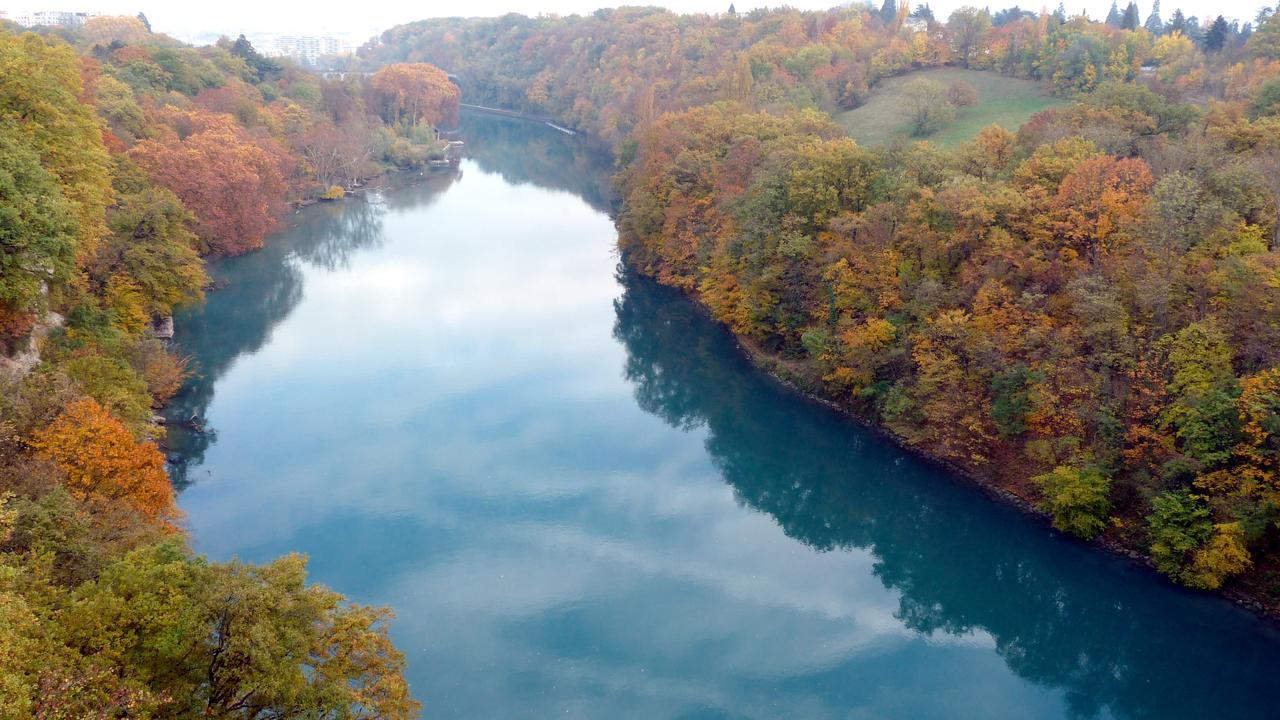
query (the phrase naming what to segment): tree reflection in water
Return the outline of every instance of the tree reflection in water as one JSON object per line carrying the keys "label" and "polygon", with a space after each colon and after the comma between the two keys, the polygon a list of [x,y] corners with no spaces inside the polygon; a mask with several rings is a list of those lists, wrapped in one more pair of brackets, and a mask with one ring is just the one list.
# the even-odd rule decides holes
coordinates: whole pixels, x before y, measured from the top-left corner
{"label": "tree reflection in water", "polygon": [[[1280,636],[1262,623],[1219,600],[1175,589],[1152,573],[1058,536],[1037,522],[996,504],[932,466],[820,405],[799,399],[751,366],[726,332],[680,294],[623,270],[619,275],[626,292],[616,303],[615,335],[627,348],[625,371],[640,406],[678,428],[707,427],[707,450],[742,504],[771,515],[786,534],[820,552],[865,548],[877,557],[874,573],[885,586],[901,593],[896,619],[917,633],[962,635],[985,630],[1008,666],[1027,681],[1064,690],[1070,712],[1077,717],[1242,717],[1275,689]],[[838,666],[828,673],[834,694],[843,680]]]}
{"label": "tree reflection in water", "polygon": [[[707,452],[741,504],[770,516],[786,535],[821,553],[861,548],[875,556],[874,577],[898,594],[897,622],[923,635],[989,634],[1005,664],[1031,683],[1062,690],[1074,716],[1139,718],[1256,716],[1273,691],[1280,662],[1280,637],[1252,618],[1210,598],[1172,588],[1151,573],[1056,536],[1039,523],[995,504],[936,469],[823,407],[798,399],[752,367],[725,332],[680,294],[623,271],[613,333],[626,352],[624,373],[641,408],[684,430],[705,427]],[[466,183],[465,175],[447,174],[394,178],[385,192],[301,212],[294,227],[269,241],[263,251],[215,264],[214,276],[232,281],[235,293],[212,293],[202,311],[178,317],[178,340],[183,350],[202,359],[202,365],[168,412],[169,418],[205,417],[218,379],[244,354],[257,352],[301,301],[306,268],[343,268],[355,253],[381,243],[384,212],[430,204],[452,183]],[[609,209],[609,161],[574,139],[526,123],[464,119],[464,135],[475,166],[511,181],[574,193],[601,211]],[[420,530],[395,519],[363,524],[358,518],[343,520],[350,551],[369,554],[355,566],[370,567]],[[876,685],[877,679],[851,677],[860,665],[836,663],[793,681],[836,703]],[[183,486],[216,436],[186,432],[174,422],[169,437],[176,483]],[[396,577],[383,567],[378,577]]]}
{"label": "tree reflection in water", "polygon": [[496,173],[512,185],[531,184],[537,187],[570,192],[601,212],[610,212],[612,205],[611,177],[613,170],[612,158],[606,149],[597,146],[583,136],[571,137],[534,122],[464,113],[461,119],[459,135],[466,142],[468,155],[482,171]]}
{"label": "tree reflection in water", "polygon": [[[377,247],[382,241],[382,217],[385,212],[423,209],[438,199],[454,182],[465,182],[462,171],[426,171],[387,176],[379,188],[336,203],[308,207],[296,215],[288,229],[268,239],[262,250],[214,263],[210,269],[214,280],[235,284],[235,297],[211,292],[205,305],[179,314],[176,320],[176,341],[181,353],[202,359],[193,376],[163,414],[170,421],[165,444],[169,453],[171,478],[180,491],[192,481],[187,472],[203,463],[205,451],[217,439],[214,427],[192,432],[189,420],[203,421],[218,380],[240,355],[256,352],[269,341],[272,329],[289,316],[302,297],[302,264],[333,271],[345,267],[353,253]],[[532,122],[472,115],[463,117],[460,134],[467,144],[469,157],[482,171],[496,173],[512,184],[529,183],[539,187],[573,193],[600,211],[609,210],[611,158],[582,138],[569,137]]]}
{"label": "tree reflection in water", "polygon": [[[380,193],[358,195],[343,202],[310,207],[300,212],[290,228],[269,239],[262,250],[212,263],[210,270],[214,281],[235,285],[234,293],[210,292],[203,306],[177,314],[175,340],[181,353],[201,359],[200,365],[164,413],[168,423],[165,444],[169,452],[171,476],[179,491],[189,483],[188,468],[200,464],[209,445],[217,439],[213,428],[194,431],[188,424],[193,420],[201,422],[212,399],[216,382],[239,356],[257,351],[269,341],[272,330],[298,305],[303,293],[303,264],[332,271],[344,267],[353,253],[375,247],[382,241],[382,216],[384,209]],[[428,185],[422,192],[439,193],[438,183]]]}

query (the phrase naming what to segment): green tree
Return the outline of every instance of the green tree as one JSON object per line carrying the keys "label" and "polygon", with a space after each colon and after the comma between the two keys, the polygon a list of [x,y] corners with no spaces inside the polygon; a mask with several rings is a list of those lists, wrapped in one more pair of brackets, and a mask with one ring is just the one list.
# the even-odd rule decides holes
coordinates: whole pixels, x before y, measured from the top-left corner
{"label": "green tree", "polygon": [[898,13],[896,0],[883,0],[879,13],[880,18],[884,23],[889,24],[894,22]]}
{"label": "green tree", "polygon": [[49,41],[30,32],[16,37],[0,29],[0,122],[10,122],[13,127],[3,132],[10,135],[15,129],[26,137],[25,144],[39,156],[40,164],[54,180],[68,204],[78,238],[78,251],[90,253],[105,231],[104,212],[111,198],[107,153],[103,145],[101,127],[90,106],[79,101],[83,91],[79,60],[70,47],[58,41]]}
{"label": "green tree", "polygon": [[1031,390],[1032,384],[1044,380],[1044,374],[1030,370],[1025,364],[1018,364],[1013,367],[994,374],[990,384],[991,403],[990,414],[994,425],[1002,437],[1015,437],[1027,431],[1026,418],[1033,409]]}
{"label": "green tree", "polygon": [[1260,117],[1280,115],[1280,76],[1266,82],[1262,87],[1250,108],[1250,117],[1255,120]]}
{"label": "green tree", "polygon": [[1096,536],[1105,526],[1110,507],[1109,497],[1111,482],[1097,467],[1083,467],[1058,466],[1053,471],[1031,478],[1045,496],[1040,507],[1052,515],[1054,528],[1088,539]]}
{"label": "green tree", "polygon": [[955,118],[955,107],[947,100],[947,87],[936,81],[926,78],[916,78],[907,83],[903,90],[902,108],[912,127],[912,134],[916,136],[928,135]]}
{"label": "green tree", "polygon": [[72,205],[66,200],[53,176],[41,166],[38,154],[13,122],[0,119],[0,308],[8,308],[10,312],[25,312],[36,308],[46,283],[53,280],[67,280],[74,269],[77,227]]}
{"label": "green tree", "polygon": [[1204,37],[1204,47],[1207,52],[1217,52],[1222,50],[1225,46],[1230,34],[1230,28],[1227,22],[1223,16],[1219,15],[1213,22],[1208,29]]}
{"label": "green tree", "polygon": [[237,562],[214,564],[191,558],[177,541],[134,550],[106,569],[98,580],[79,587],[60,618],[68,645],[109,661],[158,699],[157,716],[246,720],[258,718],[411,718],[418,709],[403,678],[403,657],[391,644],[386,633],[387,611],[347,604],[337,593],[306,583],[305,560],[293,554],[257,568]]}
{"label": "green tree", "polygon": [[242,59],[255,73],[258,81],[263,81],[269,76],[280,72],[282,68],[277,62],[261,55],[256,50],[243,34],[240,34],[231,46],[230,50],[231,54]]}
{"label": "green tree", "polygon": [[62,367],[67,375],[85,395],[92,397],[119,419],[139,438],[151,431],[151,398],[145,381],[123,360],[94,353],[87,353],[67,360]]}
{"label": "green tree", "polygon": [[1160,0],[1154,0],[1151,11],[1143,27],[1154,36],[1158,36],[1162,34],[1164,30],[1164,25],[1160,16]]}
{"label": "green tree", "polygon": [[983,46],[992,26],[991,16],[986,10],[968,6],[957,9],[949,16],[947,28],[951,32],[957,53],[965,67],[970,66],[973,57]]}
{"label": "green tree", "polygon": [[1176,399],[1164,411],[1161,418],[1164,425],[1173,429],[1185,454],[1206,465],[1213,465],[1225,461],[1239,438],[1239,418],[1235,403],[1240,391],[1232,367],[1232,349],[1226,336],[1213,322],[1194,323],[1160,340],[1160,347],[1166,352],[1171,373],[1167,391]]}
{"label": "green tree", "polygon": [[1260,20],[1256,29],[1250,37],[1246,47],[1252,56],[1271,59],[1280,59],[1280,12],[1270,14],[1264,19]]}
{"label": "green tree", "polygon": [[1105,23],[1110,26],[1118,28],[1122,26],[1123,21],[1123,17],[1118,7],[1116,0],[1113,0],[1108,13],[1105,19]]}
{"label": "green tree", "polygon": [[1213,534],[1213,525],[1210,512],[1199,497],[1183,492],[1159,494],[1152,502],[1152,511],[1148,518],[1148,525],[1151,541],[1150,547],[1152,559],[1160,572],[1180,580],[1184,579],[1184,571],[1191,559],[1192,553],[1209,541]]}
{"label": "green tree", "polygon": [[1166,493],[1153,499],[1153,511],[1148,518],[1152,558],[1160,571],[1192,587],[1215,590],[1226,579],[1247,569],[1252,562],[1246,546],[1243,528],[1239,523],[1213,523],[1211,513],[1200,497],[1184,493]]}
{"label": "green tree", "polygon": [[170,190],[150,185],[120,196],[108,222],[111,233],[104,241],[91,266],[91,276],[104,289],[111,279],[124,274],[136,284],[145,301],[145,311],[152,316],[169,314],[175,306],[200,300],[206,277],[203,264],[196,250],[198,239],[190,228],[195,219]]}
{"label": "green tree", "polygon": [[1137,29],[1140,24],[1140,17],[1138,8],[1134,0],[1130,0],[1125,10],[1121,19],[1121,27],[1126,30],[1132,31]]}

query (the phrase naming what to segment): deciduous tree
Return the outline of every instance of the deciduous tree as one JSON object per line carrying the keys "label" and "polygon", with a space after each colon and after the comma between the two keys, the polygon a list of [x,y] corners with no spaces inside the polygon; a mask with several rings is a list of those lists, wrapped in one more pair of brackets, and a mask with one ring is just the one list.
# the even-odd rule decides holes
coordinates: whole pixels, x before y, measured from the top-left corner
{"label": "deciduous tree", "polygon": [[372,86],[380,95],[387,110],[387,120],[398,124],[403,122],[412,127],[422,122],[432,125],[456,122],[461,91],[449,79],[445,72],[431,65],[423,63],[401,63],[386,66],[374,74],[370,81]]}
{"label": "deciduous tree", "polygon": [[195,132],[181,139],[176,133],[163,139],[142,141],[128,155],[147,171],[156,182],[174,192],[197,219],[196,228],[204,253],[217,255],[236,254],[260,247],[266,234],[276,227],[285,192],[282,152],[273,142],[254,138],[234,126],[229,117],[193,115],[182,119],[194,124]]}
{"label": "deciduous tree", "polygon": [[935,131],[955,117],[955,108],[948,100],[946,87],[939,82],[925,78],[919,78],[909,81],[903,91],[903,110],[911,125],[913,135],[922,136]]}
{"label": "deciduous tree", "polygon": [[138,442],[128,430],[93,399],[82,399],[69,405],[53,423],[33,436],[32,444],[40,455],[53,461],[66,473],[68,490],[77,497],[126,503],[151,520],[161,523],[173,523],[178,516],[172,487],[164,470],[164,458],[153,442]]}

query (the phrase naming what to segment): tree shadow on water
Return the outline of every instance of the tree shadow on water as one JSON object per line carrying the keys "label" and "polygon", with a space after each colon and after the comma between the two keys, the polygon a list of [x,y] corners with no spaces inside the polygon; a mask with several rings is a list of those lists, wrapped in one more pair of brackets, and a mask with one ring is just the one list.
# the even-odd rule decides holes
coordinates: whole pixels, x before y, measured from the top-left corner
{"label": "tree shadow on water", "polygon": [[267,240],[262,250],[218,261],[209,268],[214,282],[225,287],[209,292],[204,303],[182,310],[175,319],[175,350],[193,360],[192,375],[164,412],[168,427],[165,442],[173,482],[179,491],[190,484],[189,470],[201,464],[206,450],[216,441],[216,431],[204,425],[205,414],[213,398],[215,385],[239,357],[259,351],[270,339],[273,329],[295,309],[303,296],[303,267],[308,265],[332,271],[346,267],[354,253],[377,247],[382,241],[382,217],[385,211],[378,197],[355,196],[343,202],[309,207],[296,214],[290,227]]}
{"label": "tree shadow on water", "polygon": [[[1035,520],[993,502],[948,474],[823,406],[798,398],[750,365],[727,332],[681,294],[623,270],[624,293],[616,302],[615,336],[627,349],[624,375],[633,383],[637,404],[679,429],[706,426],[706,447],[720,473],[744,505],[772,516],[784,533],[820,553],[862,548],[875,556],[874,574],[881,584],[901,594],[896,619],[918,634],[963,636],[978,631],[989,633],[1006,665],[1026,681],[1063,691],[1066,712],[1072,717],[1175,718],[1267,716],[1280,666],[1280,633],[1222,600],[1178,589],[1146,570],[1059,536]],[[812,681],[827,683],[836,696],[851,684],[838,665]]]}

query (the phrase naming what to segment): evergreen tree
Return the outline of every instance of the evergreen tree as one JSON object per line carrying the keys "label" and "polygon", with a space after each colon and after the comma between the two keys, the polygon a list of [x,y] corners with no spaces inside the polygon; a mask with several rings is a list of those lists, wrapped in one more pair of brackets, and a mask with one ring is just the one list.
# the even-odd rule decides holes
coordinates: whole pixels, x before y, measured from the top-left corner
{"label": "evergreen tree", "polygon": [[1122,16],[1122,25],[1123,29],[1131,31],[1135,30],[1139,27],[1140,21],[1140,16],[1138,8],[1134,0],[1130,0]]}
{"label": "evergreen tree", "polygon": [[732,2],[728,9],[728,15],[732,16],[736,16],[736,10],[735,6]]}
{"label": "evergreen tree", "polygon": [[1065,23],[1067,19],[1067,15],[1064,2],[1061,2],[1054,12],[1052,17],[1059,23]]}
{"label": "evergreen tree", "polygon": [[1191,40],[1197,44],[1203,44],[1205,30],[1197,16],[1191,16],[1187,18],[1184,32]]}
{"label": "evergreen tree", "polygon": [[1122,24],[1123,18],[1117,6],[1116,0],[1113,0],[1108,14],[1105,20],[1105,23],[1110,26],[1119,28]]}
{"label": "evergreen tree", "polygon": [[137,19],[141,22],[146,29],[148,33],[154,32],[153,31],[152,27],[144,12],[139,12],[137,15]]}
{"label": "evergreen tree", "polygon": [[1216,52],[1222,50],[1230,34],[1230,28],[1227,22],[1223,16],[1219,15],[1210,26],[1204,38],[1204,47],[1207,52]]}
{"label": "evergreen tree", "polygon": [[886,24],[894,22],[897,15],[897,7],[896,0],[884,0],[884,1],[880,10],[880,16],[882,20]]}
{"label": "evergreen tree", "polygon": [[268,74],[279,71],[281,68],[279,64],[257,52],[257,51],[242,33],[233,44],[230,51],[232,55],[239,57],[244,60],[246,64],[256,72],[260,81],[264,79]]}
{"label": "evergreen tree", "polygon": [[1146,21],[1144,27],[1147,31],[1157,36],[1162,34],[1164,28],[1159,14],[1160,8],[1160,0],[1154,0],[1151,12]]}
{"label": "evergreen tree", "polygon": [[1187,34],[1187,25],[1186,20],[1181,9],[1176,9],[1173,14],[1170,21],[1165,29],[1169,34],[1176,33]]}
{"label": "evergreen tree", "polygon": [[1025,11],[1016,5],[996,12],[992,19],[993,26],[997,27],[1001,27],[1017,21],[1025,17],[1029,17],[1035,20],[1036,14],[1029,11]]}
{"label": "evergreen tree", "polygon": [[930,23],[937,21],[928,3],[925,4],[919,5],[910,13],[910,18],[924,20]]}

